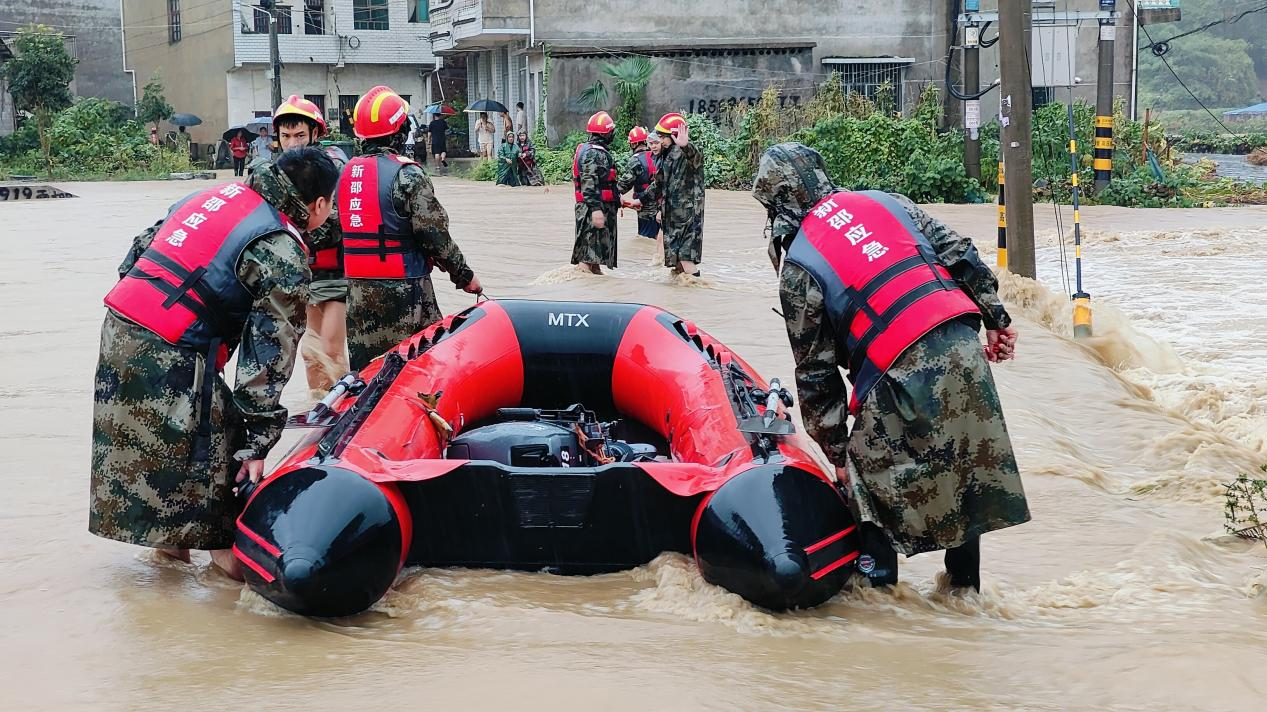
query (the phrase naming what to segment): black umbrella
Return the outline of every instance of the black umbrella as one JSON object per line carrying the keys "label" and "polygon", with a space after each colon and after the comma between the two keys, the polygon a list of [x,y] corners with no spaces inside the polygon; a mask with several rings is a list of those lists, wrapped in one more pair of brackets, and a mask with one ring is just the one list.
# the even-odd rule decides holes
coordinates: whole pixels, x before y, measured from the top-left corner
{"label": "black umbrella", "polygon": [[223,140],[227,141],[231,141],[234,136],[240,133],[249,133],[249,129],[244,125],[237,125],[224,132],[222,136]]}
{"label": "black umbrella", "polygon": [[474,102],[466,108],[464,112],[471,113],[485,112],[502,113],[509,113],[509,109],[503,104],[494,100],[485,99]]}
{"label": "black umbrella", "polygon": [[199,125],[203,123],[201,119],[195,115],[191,114],[178,113],[171,116],[167,121],[173,125],[190,127]]}

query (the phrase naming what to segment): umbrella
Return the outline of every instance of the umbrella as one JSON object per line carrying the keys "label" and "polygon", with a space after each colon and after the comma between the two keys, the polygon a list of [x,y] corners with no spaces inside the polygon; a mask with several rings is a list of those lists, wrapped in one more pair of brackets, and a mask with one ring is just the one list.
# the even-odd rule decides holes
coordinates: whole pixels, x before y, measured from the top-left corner
{"label": "umbrella", "polygon": [[203,123],[201,119],[195,115],[191,114],[178,113],[171,116],[168,120],[172,125],[190,127],[199,125]]}
{"label": "umbrella", "polygon": [[485,99],[477,101],[470,105],[464,110],[468,113],[489,112],[496,113],[509,113],[509,109],[503,104],[494,100]]}
{"label": "umbrella", "polygon": [[440,103],[436,103],[428,106],[423,109],[423,114],[439,114],[443,116],[455,116],[458,112],[451,106],[445,105]]}
{"label": "umbrella", "polygon": [[[246,125],[237,125],[224,132],[222,136],[223,140],[230,141],[237,134],[242,132],[249,133],[250,132]],[[256,133],[258,133],[257,129]]]}
{"label": "umbrella", "polygon": [[273,125],[271,117],[258,117],[244,125],[245,130],[254,135],[257,135],[261,129],[265,129],[271,136]]}

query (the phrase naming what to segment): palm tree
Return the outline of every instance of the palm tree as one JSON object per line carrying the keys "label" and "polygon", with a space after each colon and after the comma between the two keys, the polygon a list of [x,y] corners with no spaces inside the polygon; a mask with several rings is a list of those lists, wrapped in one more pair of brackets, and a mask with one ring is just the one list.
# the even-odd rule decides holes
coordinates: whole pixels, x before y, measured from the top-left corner
{"label": "palm tree", "polygon": [[[644,93],[654,71],[655,67],[650,58],[641,56],[630,56],[616,63],[605,63],[601,68],[601,72],[610,78],[612,88],[621,101],[616,111],[616,119],[619,124],[634,123],[639,117]],[[578,95],[579,101],[592,111],[597,111],[608,105],[610,95],[607,87],[600,78]]]}

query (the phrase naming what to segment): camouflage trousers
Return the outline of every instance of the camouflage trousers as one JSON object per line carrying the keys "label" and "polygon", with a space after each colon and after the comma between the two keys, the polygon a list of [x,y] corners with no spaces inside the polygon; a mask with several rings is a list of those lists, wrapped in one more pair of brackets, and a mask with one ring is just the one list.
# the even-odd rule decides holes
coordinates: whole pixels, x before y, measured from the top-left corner
{"label": "camouflage trousers", "polygon": [[594,228],[591,223],[589,210],[585,203],[575,203],[576,238],[570,264],[591,263],[598,264],[611,268],[617,268],[617,211],[614,205],[609,209],[605,206],[606,226],[601,229]]}
{"label": "camouflage trousers", "polygon": [[849,436],[849,487],[862,519],[883,527],[897,550],[907,555],[955,547],[985,533],[1027,522],[1030,515],[995,384],[975,329],[957,320],[936,328],[905,352],[865,398]]}
{"label": "camouflage trousers", "polygon": [[140,545],[210,550],[232,547],[239,504],[232,492],[236,427],[229,388],[218,374],[211,404],[211,438],[208,462],[193,462],[193,446],[200,410],[203,359],[194,352],[169,345],[152,332],[108,313],[103,324],[99,360],[95,379],[89,520],[89,531],[103,537]]}
{"label": "camouflage trousers", "polygon": [[355,371],[362,369],[372,360],[394,347],[404,340],[442,318],[430,276],[408,280],[380,280],[348,279],[347,325],[350,368]]}
{"label": "camouflage trousers", "polygon": [[680,261],[687,261],[698,264],[702,261],[702,247],[703,237],[702,230],[703,214],[702,207],[699,211],[689,212],[684,215],[674,215],[672,221],[667,213],[663,219],[665,254],[665,267],[676,267]]}

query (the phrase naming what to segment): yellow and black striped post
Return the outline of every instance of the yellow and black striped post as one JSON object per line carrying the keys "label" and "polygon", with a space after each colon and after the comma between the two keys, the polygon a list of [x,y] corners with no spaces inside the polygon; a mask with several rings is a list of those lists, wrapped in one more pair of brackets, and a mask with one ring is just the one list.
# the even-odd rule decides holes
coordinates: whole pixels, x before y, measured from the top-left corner
{"label": "yellow and black striped post", "polygon": [[998,197],[997,246],[997,266],[1003,270],[1007,267],[1006,219],[1004,177],[1004,162],[998,161]]}
{"label": "yellow and black striped post", "polygon": [[1112,172],[1113,140],[1113,116],[1095,116],[1095,135],[1093,149],[1094,188],[1097,193],[1107,187],[1111,180]]}
{"label": "yellow and black striped post", "polygon": [[[1086,338],[1092,336],[1090,295],[1082,289],[1082,250],[1080,226],[1080,191],[1079,166],[1072,100],[1067,106],[1069,138],[1068,145],[1071,163],[1071,194],[1073,210],[1073,220],[1075,251],[1076,292],[1072,295],[1073,307],[1073,333],[1075,338]],[[1097,117],[1097,136],[1099,131],[1101,117]],[[1097,166],[1096,170],[1097,184],[1099,177],[1099,170]],[[1111,133],[1111,117],[1108,129]],[[1096,138],[1097,146],[1100,139]]]}

